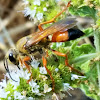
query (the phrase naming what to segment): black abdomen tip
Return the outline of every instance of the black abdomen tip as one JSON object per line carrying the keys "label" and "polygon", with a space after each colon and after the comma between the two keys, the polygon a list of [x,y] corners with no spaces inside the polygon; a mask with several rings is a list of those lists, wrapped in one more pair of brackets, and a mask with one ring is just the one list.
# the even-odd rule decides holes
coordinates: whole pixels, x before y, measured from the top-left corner
{"label": "black abdomen tip", "polygon": [[84,34],[81,30],[77,29],[68,29],[68,33],[69,39],[67,40],[73,40],[78,38],[84,35]]}

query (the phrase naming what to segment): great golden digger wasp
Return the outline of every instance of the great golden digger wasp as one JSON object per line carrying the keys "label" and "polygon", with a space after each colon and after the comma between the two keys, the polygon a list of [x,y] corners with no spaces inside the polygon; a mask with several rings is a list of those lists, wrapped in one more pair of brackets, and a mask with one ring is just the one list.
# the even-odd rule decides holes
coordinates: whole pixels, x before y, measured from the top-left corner
{"label": "great golden digger wasp", "polygon": [[[55,83],[51,73],[46,66],[47,64],[46,56],[47,57],[48,57],[46,52],[48,51],[46,50],[50,50],[54,53],[59,56],[65,57],[65,65],[69,67],[72,70],[82,75],[84,75],[81,72],[74,68],[69,65],[67,55],[51,49],[50,46],[52,42],[63,42],[76,39],[76,38],[80,38],[79,37],[84,35],[84,34],[81,30],[72,28],[76,25],[77,22],[75,18],[66,18],[57,22],[56,23],[55,20],[58,16],[62,14],[70,5],[70,2],[72,1],[69,1],[66,7],[51,20],[46,22],[44,22],[38,25],[38,27],[40,31],[36,32],[22,38],[17,42],[16,46],[17,50],[15,49],[10,49],[8,53],[8,55],[5,60],[4,63],[5,68],[8,73],[9,73],[9,67],[8,69],[7,59],[8,59],[14,64],[18,66],[19,69],[19,61],[22,65],[23,63],[31,74],[30,65],[28,65],[27,61],[31,60],[31,58],[32,54],[35,58],[39,53],[41,56],[43,57],[41,57],[43,61],[43,65],[46,69],[48,73],[49,74],[52,81],[52,88],[54,92],[55,84]],[[42,25],[45,24],[51,23],[54,22],[54,24],[45,29],[42,28]],[[29,81],[28,79],[28,83],[32,78],[32,74],[31,77]],[[49,38],[49,35],[53,36],[51,37],[53,38]]]}

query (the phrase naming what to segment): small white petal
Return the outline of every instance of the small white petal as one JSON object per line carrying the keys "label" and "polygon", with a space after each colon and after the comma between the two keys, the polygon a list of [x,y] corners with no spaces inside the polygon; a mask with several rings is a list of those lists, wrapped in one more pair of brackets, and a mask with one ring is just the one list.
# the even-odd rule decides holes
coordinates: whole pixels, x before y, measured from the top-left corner
{"label": "small white petal", "polygon": [[59,100],[58,95],[57,97],[56,93],[53,93],[52,98],[52,100]]}
{"label": "small white petal", "polygon": [[25,0],[23,0],[24,3],[22,4],[26,5],[29,4],[29,1]]}
{"label": "small white petal", "polygon": [[82,79],[83,78],[87,78],[84,76],[80,76],[75,74],[71,74],[71,80],[73,80],[81,78]]}
{"label": "small white petal", "polygon": [[[18,82],[20,81],[20,80],[19,76],[17,72],[19,70],[12,70],[10,73],[10,74],[12,78],[13,79]],[[6,73],[6,75],[10,80],[10,77],[8,73]]]}
{"label": "small white petal", "polygon": [[47,11],[47,8],[45,7],[44,6],[43,11]]}
{"label": "small white petal", "polygon": [[20,83],[18,82],[12,81],[11,79],[10,84],[11,84],[15,87],[13,87],[14,90],[18,87]]}
{"label": "small white petal", "polygon": [[38,7],[34,7],[35,11],[37,8]]}
{"label": "small white petal", "polygon": [[64,43],[60,42],[57,42],[56,45],[58,47],[59,47]]}
{"label": "small white petal", "polygon": [[46,84],[44,84],[44,93],[49,92],[53,89],[51,88]]}
{"label": "small white petal", "polygon": [[54,70],[57,72],[60,70],[57,68]]}
{"label": "small white petal", "polygon": [[36,17],[37,17],[38,20],[41,20],[43,17],[43,13],[37,13]]}
{"label": "small white petal", "polygon": [[46,3],[46,7],[49,7],[49,3]]}
{"label": "small white petal", "polygon": [[36,13],[36,9],[35,9],[31,11],[30,16],[32,19],[33,19]]}
{"label": "small white petal", "polygon": [[0,98],[7,98],[7,96],[10,92],[9,91],[7,92],[6,93],[4,89],[0,89]]}
{"label": "small white petal", "polygon": [[20,94],[22,93],[15,91],[14,92],[14,99],[16,99],[21,100],[25,98],[26,97]]}
{"label": "small white petal", "polygon": [[38,95],[39,91],[39,89],[37,88],[32,88],[32,92]]}
{"label": "small white petal", "polygon": [[24,8],[23,12],[25,17],[29,16],[31,13],[31,9],[29,7],[25,7],[27,8]]}
{"label": "small white petal", "polygon": [[32,80],[29,82],[30,87],[31,86],[32,87],[36,87],[37,83]]}
{"label": "small white petal", "polygon": [[28,100],[36,100],[32,97],[28,97]]}
{"label": "small white petal", "polygon": [[37,83],[32,80],[29,82],[29,84],[32,88],[32,92],[38,95],[40,95],[39,92],[39,85],[37,85]]}
{"label": "small white petal", "polygon": [[37,69],[40,63],[32,57],[32,59],[31,66],[36,69]]}
{"label": "small white petal", "polygon": [[34,0],[33,4],[36,5],[40,6],[40,0]]}
{"label": "small white petal", "polygon": [[31,72],[30,74],[28,70],[23,71],[25,70],[21,69],[20,69],[18,73],[19,75],[18,76],[23,78],[27,80],[29,80],[31,75]]}
{"label": "small white petal", "polygon": [[7,85],[6,76],[2,81],[1,83],[0,81],[0,86],[2,87],[6,87]]}
{"label": "small white petal", "polygon": [[8,97],[8,100],[11,100],[11,97]]}
{"label": "small white petal", "polygon": [[41,74],[47,74],[46,68],[44,67],[40,67],[39,69]]}
{"label": "small white petal", "polygon": [[69,83],[63,83],[64,91],[67,91],[71,89],[73,90],[73,89],[70,85]]}

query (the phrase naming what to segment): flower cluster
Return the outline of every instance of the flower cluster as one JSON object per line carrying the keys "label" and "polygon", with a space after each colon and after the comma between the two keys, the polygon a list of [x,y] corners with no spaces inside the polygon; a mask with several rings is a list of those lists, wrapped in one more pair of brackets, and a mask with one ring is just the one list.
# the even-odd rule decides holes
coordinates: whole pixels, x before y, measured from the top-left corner
{"label": "flower cluster", "polygon": [[51,0],[23,0],[24,10],[21,12],[23,12],[25,17],[29,16],[29,19],[33,20],[31,19],[36,19],[40,21],[44,19],[44,16],[47,17],[51,16],[50,15],[50,11],[51,13],[54,9],[53,10],[54,6],[57,6],[57,2],[59,2],[55,0],[49,1]]}
{"label": "flower cluster", "polygon": [[[6,74],[4,79],[0,83],[0,99],[3,100],[7,99],[8,100],[13,100],[11,99],[18,100],[16,99],[21,100],[34,100],[39,99],[41,100],[41,98],[45,100],[53,99],[54,100],[58,98],[59,97],[55,94],[57,93],[52,92],[52,88],[51,81],[50,77],[49,77],[47,72],[45,68],[46,67],[38,67],[38,66],[40,62],[36,60],[33,57],[32,60],[30,64],[31,64],[32,70],[33,79],[27,84],[27,82],[30,78],[31,75],[25,67],[24,65],[23,68],[20,64],[20,71],[18,68],[15,70],[10,71],[10,75],[12,76],[12,79],[16,80],[16,82],[10,79],[9,75],[7,74],[9,73]],[[61,99],[62,98],[65,97],[65,94],[62,93],[62,91],[67,91],[68,94],[71,95],[68,91],[71,89],[73,90],[72,86],[69,85],[71,84],[66,81],[66,83],[63,83],[64,80],[59,77],[60,74],[64,73],[66,74],[65,78],[66,76],[67,78],[66,69],[68,70],[68,69],[66,66],[64,72],[59,72],[62,70],[59,66],[58,68],[54,67],[54,72],[52,72],[56,75],[53,75],[55,80],[55,86],[55,90],[59,92],[56,94],[59,94]],[[69,78],[74,81],[76,79],[81,78],[83,77],[78,75],[72,74]],[[9,80],[7,83],[6,76]],[[57,81],[59,82],[56,83],[56,81]],[[60,83],[61,85],[61,86],[59,85]],[[58,87],[60,88],[57,88]]]}

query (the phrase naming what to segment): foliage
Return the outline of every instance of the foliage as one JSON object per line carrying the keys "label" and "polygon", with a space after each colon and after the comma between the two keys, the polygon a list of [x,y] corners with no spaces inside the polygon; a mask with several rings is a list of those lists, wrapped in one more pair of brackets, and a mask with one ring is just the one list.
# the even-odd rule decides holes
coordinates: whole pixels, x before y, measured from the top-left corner
{"label": "foliage", "polygon": [[[76,16],[87,17],[92,18],[94,21],[94,25],[91,27],[86,28],[88,29],[83,29],[83,32],[86,34],[83,37],[78,39],[62,43],[53,43],[51,46],[51,48],[60,52],[67,54],[70,65],[74,66],[74,68],[78,70],[82,73],[84,73],[84,76],[80,76],[80,74],[73,70],[69,71],[71,70],[66,66],[65,65],[64,61],[65,59],[64,57],[60,57],[56,55],[55,55],[50,51],[49,50],[49,55],[50,55],[47,60],[48,62],[47,67],[50,71],[51,72],[55,82],[55,92],[59,94],[59,92],[66,91],[73,88],[79,88],[83,90],[87,96],[88,96],[96,100],[100,100],[100,1],[98,0],[71,0],[71,5],[69,8],[70,15],[71,14]],[[7,96],[7,98],[1,98],[1,100],[7,100],[9,96],[13,99],[14,99],[14,91],[20,92],[20,96],[24,96],[23,95],[28,98],[30,97],[40,99],[47,99],[47,97],[53,96],[53,92],[51,91],[52,87],[52,82],[48,73],[41,73],[40,70],[39,66],[36,68],[33,67],[35,66],[31,64],[32,68],[32,74],[33,78],[32,83],[28,84],[27,83],[27,79],[23,79],[25,78],[21,76],[19,84],[16,88],[15,90],[11,88],[15,86],[13,85],[9,82],[6,84],[8,84],[5,88],[5,90],[6,92],[10,91],[10,92]],[[30,11],[29,13],[25,13],[25,11],[24,9],[25,16],[29,16],[33,19],[37,17],[38,20],[42,21],[52,19],[52,17],[56,15],[57,11],[58,13],[60,9],[55,0],[37,0],[38,2],[39,3],[35,2],[36,4],[33,3],[33,0],[22,0],[24,1],[28,1],[25,3],[27,8],[28,6],[31,10],[32,11],[36,10],[35,14],[33,16]],[[93,46],[90,44],[83,44],[79,46],[78,44],[80,40],[86,37],[90,37],[88,36],[94,36],[94,46]],[[37,16],[38,13],[42,13],[39,19]],[[47,11],[43,11],[44,6],[45,7],[47,7]],[[45,90],[44,85],[46,85],[48,90]],[[61,0],[64,2],[68,2],[68,0]],[[42,67],[42,61],[39,61],[41,65]],[[35,85],[35,91],[34,88],[33,83],[36,84]],[[25,91],[25,95],[21,92]],[[65,15],[66,14],[63,14],[63,18]],[[59,17],[58,21],[60,19]]]}

